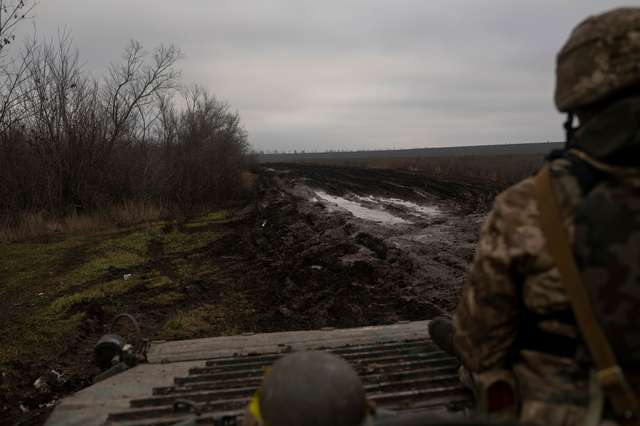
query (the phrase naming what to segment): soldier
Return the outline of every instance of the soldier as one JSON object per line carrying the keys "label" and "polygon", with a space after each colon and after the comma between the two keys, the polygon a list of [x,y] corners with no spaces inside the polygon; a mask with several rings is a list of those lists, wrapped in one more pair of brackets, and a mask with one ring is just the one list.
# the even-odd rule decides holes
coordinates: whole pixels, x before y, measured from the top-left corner
{"label": "soldier", "polygon": [[246,413],[244,422],[244,426],[367,426],[371,424],[372,409],[366,398],[364,388],[358,375],[351,365],[339,356],[319,351],[292,353],[277,361],[266,375],[260,389],[254,397]]}
{"label": "soldier", "polygon": [[[469,372],[477,390],[486,389],[500,371],[511,373],[518,397],[515,407],[521,421],[536,424],[554,425],[601,424],[640,424],[638,398],[640,387],[640,330],[635,313],[640,310],[640,8],[620,8],[587,19],[576,27],[557,56],[555,102],[557,109],[568,114],[566,149],[551,154],[538,176],[525,179],[499,195],[483,227],[468,280],[451,324],[443,320],[434,321],[430,328],[433,338],[457,354]],[[578,117],[579,126],[574,129],[573,118]]]}

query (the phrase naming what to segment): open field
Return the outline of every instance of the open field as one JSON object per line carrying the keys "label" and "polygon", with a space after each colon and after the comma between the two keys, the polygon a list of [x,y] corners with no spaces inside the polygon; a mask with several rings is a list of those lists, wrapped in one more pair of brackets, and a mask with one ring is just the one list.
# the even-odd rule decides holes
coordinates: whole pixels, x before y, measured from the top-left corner
{"label": "open field", "polygon": [[377,169],[404,170],[426,173],[431,176],[436,176],[447,179],[452,177],[457,180],[463,179],[472,182],[484,182],[494,187],[504,188],[533,173],[539,168],[545,156],[552,151],[563,147],[563,143],[555,142],[534,143],[455,147],[374,151],[262,154],[257,159],[264,164],[292,163],[299,164],[309,164]]}
{"label": "open field", "polygon": [[542,142],[540,143],[527,143],[447,147],[380,150],[354,151],[303,152],[287,153],[261,153],[258,158],[261,163],[285,163],[311,161],[338,160],[381,160],[394,158],[405,159],[471,157],[519,156],[530,155],[543,155],[552,150],[562,148],[564,142]]}
{"label": "open field", "polygon": [[486,183],[495,188],[504,188],[534,173],[540,166],[544,158],[543,154],[527,154],[525,155],[473,156],[453,157],[437,157],[379,158],[356,160],[326,160],[320,161],[316,160],[300,162],[300,164],[317,164],[321,165],[355,167],[369,169],[404,170],[415,172],[423,172],[446,180],[453,176],[458,180],[479,183]]}
{"label": "open field", "polygon": [[[144,336],[149,339],[179,339],[256,332],[359,326],[428,319],[454,308],[473,251],[479,227],[495,193],[502,188],[494,184],[421,171],[374,169],[297,164],[279,164],[261,168],[255,181],[256,200],[235,209],[216,211],[182,222],[157,221],[121,229],[83,234],[59,234],[40,239],[0,245],[0,319],[5,325],[0,335],[0,364],[2,393],[0,418],[40,423],[60,397],[86,386],[97,372],[92,361],[92,347],[116,314],[130,312],[140,321]],[[51,377],[51,370],[63,375],[39,390],[33,386],[38,377]]]}

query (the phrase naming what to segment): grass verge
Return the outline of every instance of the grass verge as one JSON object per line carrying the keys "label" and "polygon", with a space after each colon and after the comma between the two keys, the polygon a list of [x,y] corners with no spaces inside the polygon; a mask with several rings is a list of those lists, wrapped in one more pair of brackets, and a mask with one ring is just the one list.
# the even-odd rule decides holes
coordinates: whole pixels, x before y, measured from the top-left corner
{"label": "grass verge", "polygon": [[152,339],[178,339],[238,333],[250,327],[251,306],[242,290],[226,278],[213,249],[227,231],[232,211],[220,210],[201,215],[185,223],[154,221],[131,227],[83,233],[59,234],[45,242],[0,242],[0,249],[0,337],[0,414],[4,404],[13,414],[20,405],[29,410],[36,410],[42,405],[43,395],[34,395],[33,381],[49,369],[60,370],[71,383],[84,383],[96,372],[92,366],[92,347],[113,317],[122,312],[131,313],[140,321],[145,337]]}

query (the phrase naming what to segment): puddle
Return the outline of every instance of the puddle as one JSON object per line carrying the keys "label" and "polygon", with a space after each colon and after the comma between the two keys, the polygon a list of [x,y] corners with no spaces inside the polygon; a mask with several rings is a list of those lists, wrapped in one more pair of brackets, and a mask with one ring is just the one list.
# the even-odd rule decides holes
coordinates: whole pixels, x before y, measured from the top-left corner
{"label": "puddle", "polygon": [[406,224],[411,222],[391,214],[383,210],[366,207],[357,202],[340,197],[330,195],[322,191],[316,191],[316,195],[321,199],[329,202],[344,210],[346,210],[356,217],[367,220],[389,224]]}
{"label": "puddle", "polygon": [[422,217],[432,217],[440,214],[440,210],[436,207],[430,206],[425,206],[401,199],[369,196],[366,197],[358,196],[359,199],[378,204],[379,203],[403,208],[409,211],[406,213]]}

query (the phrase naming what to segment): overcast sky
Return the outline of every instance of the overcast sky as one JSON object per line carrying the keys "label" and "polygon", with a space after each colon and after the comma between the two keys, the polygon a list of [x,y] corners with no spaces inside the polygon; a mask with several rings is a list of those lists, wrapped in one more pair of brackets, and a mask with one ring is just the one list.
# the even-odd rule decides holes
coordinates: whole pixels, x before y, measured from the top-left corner
{"label": "overcast sky", "polygon": [[634,2],[609,0],[329,0],[41,0],[34,12],[39,35],[55,36],[61,27],[70,30],[87,70],[100,76],[110,63],[117,60],[130,39],[136,39],[149,49],[161,43],[174,43],[186,56],[181,63],[185,83],[200,83],[240,112],[252,146],[258,150],[305,150],[399,148],[426,147],[562,140],[561,118],[552,104],[554,57],[575,24],[588,15]]}

